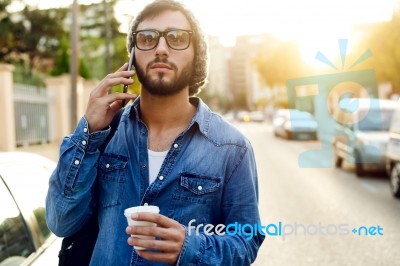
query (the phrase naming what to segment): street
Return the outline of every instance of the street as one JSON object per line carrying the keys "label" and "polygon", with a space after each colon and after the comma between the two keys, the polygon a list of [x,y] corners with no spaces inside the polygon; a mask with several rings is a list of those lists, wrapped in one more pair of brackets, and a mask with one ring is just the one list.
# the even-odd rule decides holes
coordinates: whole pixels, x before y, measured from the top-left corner
{"label": "street", "polygon": [[[353,265],[399,265],[400,255],[398,248],[400,241],[400,201],[393,198],[390,193],[388,179],[382,174],[371,174],[361,178],[356,178],[351,165],[346,165],[344,169],[326,168],[299,168],[298,163],[298,157],[300,153],[312,149],[318,149],[321,145],[319,141],[291,141],[274,137],[269,123],[242,123],[236,125],[250,140],[254,148],[258,168],[259,182],[259,200],[262,225],[274,224],[278,225],[280,221],[285,226],[286,236],[267,236],[260,250],[256,261],[253,265],[261,266],[274,265]],[[352,229],[359,229],[355,234]]]}

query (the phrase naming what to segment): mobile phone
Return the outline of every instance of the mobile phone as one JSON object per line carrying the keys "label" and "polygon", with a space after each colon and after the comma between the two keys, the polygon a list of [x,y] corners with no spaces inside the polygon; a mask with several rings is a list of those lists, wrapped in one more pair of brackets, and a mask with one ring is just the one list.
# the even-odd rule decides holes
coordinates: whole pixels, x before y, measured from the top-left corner
{"label": "mobile phone", "polygon": [[[128,65],[128,71],[131,70],[133,64],[134,58],[134,46],[133,46],[130,53],[130,57]],[[124,85],[123,89],[123,93],[126,93],[128,89],[128,85]],[[125,98],[123,101],[122,99],[121,107],[124,107],[126,104]]]}

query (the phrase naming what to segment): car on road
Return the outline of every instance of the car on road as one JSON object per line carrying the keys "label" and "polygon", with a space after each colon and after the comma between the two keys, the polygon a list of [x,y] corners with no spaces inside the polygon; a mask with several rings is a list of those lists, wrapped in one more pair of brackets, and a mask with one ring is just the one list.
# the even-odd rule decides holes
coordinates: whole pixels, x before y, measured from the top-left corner
{"label": "car on road", "polygon": [[308,140],[315,140],[319,137],[317,137],[318,126],[317,122],[311,113],[297,110],[295,109],[283,109],[278,111],[273,120],[274,134],[275,136],[282,137],[287,139]]}
{"label": "car on road", "polygon": [[389,128],[392,117],[397,105],[395,101],[370,98],[352,98],[341,101],[338,108],[334,111],[334,117],[336,121],[334,137],[333,138],[333,150],[335,165],[337,167],[341,167],[344,160],[355,165],[355,169],[356,175],[360,177],[366,174],[367,171],[385,170],[386,165],[385,160],[386,149],[389,138]]}
{"label": "car on road", "polygon": [[281,126],[290,113],[290,109],[277,109],[272,118],[272,122],[273,130],[274,135],[277,136],[279,135],[278,131],[281,130]]}
{"label": "car on road", "polygon": [[255,122],[264,122],[265,118],[264,112],[262,111],[252,111],[249,113],[250,119],[250,121]]}
{"label": "car on road", "polygon": [[236,117],[237,121],[242,122],[250,122],[251,120],[250,116],[250,112],[249,111],[241,110],[237,112]]}
{"label": "car on road", "polygon": [[389,132],[389,140],[387,145],[386,158],[386,170],[390,178],[390,188],[393,196],[400,199],[400,104],[396,109],[393,115]]}
{"label": "car on road", "polygon": [[35,266],[58,265],[58,252],[61,246],[61,239],[52,234],[47,226],[45,218],[45,199],[47,191],[49,178],[51,173],[55,168],[56,164],[51,160],[36,154],[21,152],[0,152],[0,200],[1,204],[0,213],[0,265],[5,266],[28,265]]}

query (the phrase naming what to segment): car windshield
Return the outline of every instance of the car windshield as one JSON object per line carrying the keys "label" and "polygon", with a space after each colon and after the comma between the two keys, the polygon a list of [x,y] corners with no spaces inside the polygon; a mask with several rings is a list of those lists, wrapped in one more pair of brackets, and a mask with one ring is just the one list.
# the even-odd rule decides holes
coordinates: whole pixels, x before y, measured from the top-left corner
{"label": "car windshield", "polygon": [[379,110],[370,110],[360,111],[359,118],[363,118],[358,124],[358,126],[359,130],[364,131],[388,131],[390,127],[391,120],[394,112],[394,110],[381,110],[377,109]]}
{"label": "car windshield", "polygon": [[290,117],[290,121],[294,121],[307,120],[307,121],[314,120],[312,115],[310,113],[302,112],[291,112]]}

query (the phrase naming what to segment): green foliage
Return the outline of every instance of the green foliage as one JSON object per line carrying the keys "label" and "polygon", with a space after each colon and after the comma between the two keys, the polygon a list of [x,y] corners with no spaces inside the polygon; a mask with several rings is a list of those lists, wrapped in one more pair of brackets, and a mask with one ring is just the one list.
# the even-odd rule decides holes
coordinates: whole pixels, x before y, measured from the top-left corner
{"label": "green foliage", "polygon": [[124,63],[128,62],[130,56],[127,50],[126,45],[126,34],[122,34],[120,33],[113,38],[112,42],[113,48],[114,46],[114,51],[112,59],[112,69],[115,70],[120,68]]}
{"label": "green foliage", "polygon": [[2,13],[6,11],[6,7],[11,3],[11,0],[0,0],[0,13]]}
{"label": "green foliage", "polygon": [[7,6],[11,3],[11,0],[0,0],[0,62],[5,62],[9,63],[12,61],[12,57],[14,52],[14,48],[17,44],[17,39],[21,32],[22,27],[23,27],[21,22],[12,22],[10,13],[6,10]]}
{"label": "green foliage", "polygon": [[27,6],[21,11],[16,14],[8,12],[6,8],[9,1],[0,1],[0,61],[16,64],[17,69],[14,75],[15,81],[39,86],[43,84],[43,74],[48,72],[52,67],[52,63],[60,45],[61,38],[66,35],[62,22],[67,13],[67,9],[45,10],[40,10]]}
{"label": "green foliage", "polygon": [[54,56],[57,52],[60,46],[60,40],[67,35],[63,25],[63,21],[67,14],[67,9],[53,9],[43,10],[35,9],[32,7],[26,6],[21,13],[23,17],[24,31],[18,38],[18,44],[16,47],[17,52],[26,54],[29,56],[31,67],[38,69],[45,67],[39,64],[45,58],[54,58]]}
{"label": "green foliage", "polygon": [[[69,43],[67,39],[66,38],[62,38],[60,44],[60,48],[57,55],[56,62],[54,67],[50,73],[53,76],[57,76],[71,72],[70,71],[70,55],[68,54],[69,48]],[[80,76],[86,79],[90,79],[92,76],[90,71],[87,65],[83,59],[81,57],[79,64],[79,72]]]}
{"label": "green foliage", "polygon": [[[0,61],[17,64],[24,64],[24,70],[16,74],[18,80],[28,80],[38,73],[56,75],[61,75],[70,71],[69,30],[65,25],[65,20],[70,10],[67,8],[40,10],[35,7],[27,6],[17,14],[9,14],[6,9],[12,0],[0,0]],[[103,3],[80,6],[80,16],[82,20],[80,35],[80,75],[86,79],[91,78],[103,79],[106,74],[105,51],[106,36],[110,37],[111,65],[110,70],[114,71],[123,65],[128,59],[128,54],[126,50],[126,35],[119,32],[119,24],[114,15],[113,10],[116,0],[107,1],[110,30],[108,36],[105,27],[105,16]],[[138,93],[140,85],[138,81],[131,88]]]}
{"label": "green foliage", "polygon": [[90,79],[92,77],[89,69],[84,60],[81,57],[79,64],[79,73],[82,78],[86,79]]}
{"label": "green foliage", "polygon": [[63,37],[60,42],[60,47],[57,56],[54,68],[52,70],[50,73],[53,76],[57,76],[61,75],[65,73],[69,73],[70,69],[70,57],[68,53],[69,46],[67,38]]}

